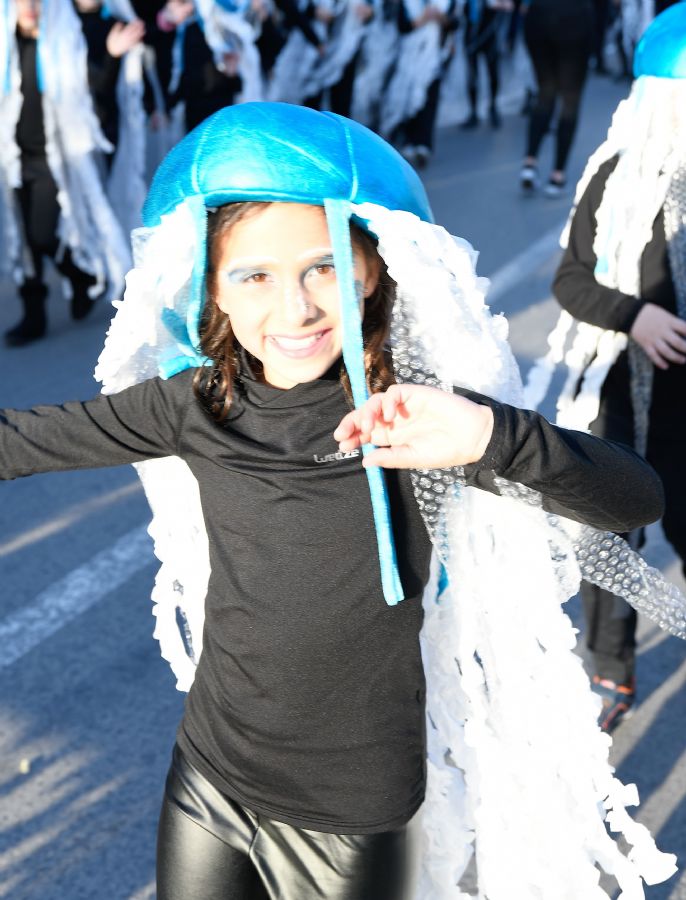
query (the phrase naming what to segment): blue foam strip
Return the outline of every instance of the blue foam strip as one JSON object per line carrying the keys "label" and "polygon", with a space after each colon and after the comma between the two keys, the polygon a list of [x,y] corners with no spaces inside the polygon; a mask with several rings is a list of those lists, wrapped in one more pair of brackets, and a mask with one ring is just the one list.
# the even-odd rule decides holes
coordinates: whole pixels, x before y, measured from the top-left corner
{"label": "blue foam strip", "polygon": [[[348,201],[327,199],[324,204],[333,248],[340,297],[343,338],[343,357],[349,378],[355,406],[359,407],[369,398],[365,373],[360,303],[356,294],[352,250],[350,238],[350,222],[351,207]],[[383,591],[387,605],[395,605],[402,600],[404,595],[399,575],[390,516],[390,510],[384,474],[378,466],[366,469],[376,530]],[[365,445],[362,449],[363,455],[374,449],[372,445]]]}
{"label": "blue foam strip", "polygon": [[186,199],[192,210],[195,225],[196,239],[196,246],[189,301],[186,321],[188,333],[191,343],[195,348],[199,348],[200,343],[199,326],[204,304],[207,255],[207,210],[202,196],[196,196]]}

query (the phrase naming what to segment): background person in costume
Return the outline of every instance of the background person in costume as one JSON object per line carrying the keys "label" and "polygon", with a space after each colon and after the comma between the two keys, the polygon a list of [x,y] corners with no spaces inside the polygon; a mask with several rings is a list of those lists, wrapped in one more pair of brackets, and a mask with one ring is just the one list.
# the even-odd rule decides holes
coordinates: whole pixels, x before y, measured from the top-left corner
{"label": "background person in costume", "polygon": [[[642,873],[652,881],[670,876],[673,867],[624,813],[627,797],[607,765],[607,750],[556,594],[574,587],[571,543],[535,503],[534,491],[557,517],[625,529],[660,514],[659,480],[632,450],[558,428],[511,404],[521,386],[499,322],[489,318],[470,247],[434,225],[421,183],[401,157],[370,131],[339,117],[289,105],[247,104],[222,110],[187,137],[159,168],[144,211],[145,227],[135,236],[136,261],[97,370],[107,392],[94,400],[26,413],[5,410],[0,421],[0,468],[5,478],[42,470],[137,462],[156,514],[152,529],[162,564],[155,591],[156,636],[188,696],[159,825],[159,900],[245,895],[254,897],[401,898],[407,889],[407,821],[424,806],[423,877],[415,895],[426,900],[459,896],[456,885],[476,841],[483,892],[496,900],[513,896],[599,896],[596,859],[636,893]],[[511,713],[506,673],[508,657],[546,713],[544,729]],[[420,657],[421,593],[430,576],[431,536],[448,569],[457,603],[430,590]],[[686,635],[685,604],[656,584],[658,616]],[[633,846],[631,861],[621,855],[606,834],[600,802]],[[548,808],[571,837],[551,858],[546,821]],[[578,704],[558,714],[560,678]],[[550,754],[549,728],[568,728],[556,753]],[[527,503],[499,493],[526,484]],[[512,827],[531,814],[537,830]],[[516,802],[534,798],[530,813]]]}
{"label": "background person in costume", "polygon": [[314,4],[300,2],[301,11],[309,15],[312,28],[319,38],[319,46],[314,48],[305,33],[298,29],[293,29],[275,64],[268,93],[269,99],[301,104],[316,108],[326,105],[338,113],[350,111],[358,55],[373,13],[373,4],[348,0],[322,0]]}
{"label": "background person in costume", "polygon": [[[88,48],[88,62],[89,82],[94,101],[94,105],[103,133],[113,147],[117,147],[119,126],[119,108],[117,100],[117,82],[120,73],[122,57],[131,49],[142,41],[145,33],[145,25],[143,21],[135,18],[131,21],[115,21],[103,15],[101,0],[79,0],[76,5]],[[111,157],[107,156],[107,162],[111,162]]]}
{"label": "background person in costume", "polygon": [[205,36],[193,2],[178,2],[174,0],[164,7],[160,14],[159,21],[168,23],[168,28],[177,30],[177,49],[180,59],[178,82],[172,94],[170,102],[172,107],[183,102],[184,131],[188,132],[210,115],[227,105],[232,105],[241,89],[241,81],[238,75],[238,58],[237,47],[226,39],[219,61],[220,69]]}
{"label": "background person in costume", "polygon": [[286,44],[290,31],[296,28],[300,30],[307,41],[322,54],[324,49],[320,36],[316,34],[305,11],[301,10],[296,0],[279,0],[275,2],[268,0],[252,0],[249,16],[255,23],[259,33],[256,43],[260,56],[263,76],[266,86],[271,80],[272,72],[277,59]]}
{"label": "background person in costume", "polygon": [[255,43],[259,31],[245,4],[210,0],[169,0],[158,15],[159,26],[175,32],[174,58],[175,62],[171,83],[171,105],[183,103],[185,126],[187,132],[218,109],[233,103],[261,99],[263,91],[260,56]]}
{"label": "background person in costume", "polygon": [[483,56],[487,68],[490,98],[489,117],[492,128],[500,128],[501,120],[497,107],[497,98],[499,87],[499,68],[500,44],[504,12],[513,10],[511,0],[467,0],[464,7],[465,17],[465,32],[464,43],[467,66],[467,86],[470,109],[470,115],[461,124],[462,128],[470,129],[478,126],[479,58]]}
{"label": "background person in costume", "polygon": [[386,94],[381,122],[381,134],[402,144],[402,152],[406,159],[420,169],[429,162],[433,147],[434,131],[442,79],[454,51],[454,33],[458,26],[457,10],[455,0],[438,0],[434,3],[417,0],[402,0],[398,9],[398,28],[401,38],[397,63]]}
{"label": "background person in costume", "polygon": [[379,131],[383,104],[387,87],[397,62],[400,38],[398,28],[400,0],[378,0],[373,4],[374,14],[365,32],[360,55],[360,62],[356,70],[352,107],[352,117],[373,130]]}
{"label": "background person in costume", "polygon": [[46,330],[45,304],[48,291],[43,279],[43,257],[51,257],[70,289],[72,317],[79,319],[87,315],[96,296],[111,295],[121,287],[129,259],[128,249],[102,189],[98,153],[112,149],[102,134],[94,112],[87,79],[86,46],[71,0],[17,0],[4,0],[0,30],[0,68],[3,80],[0,102],[0,207],[4,243],[2,265],[17,278],[24,316],[4,337],[9,346],[21,346],[42,337]]}
{"label": "background person in costume", "polygon": [[[554,293],[563,307],[577,320],[592,325],[589,336],[596,345],[611,342],[612,353],[592,356],[587,345],[583,356],[599,370],[593,379],[599,400],[581,388],[592,432],[636,447],[659,472],[666,490],[666,506],[663,522],[666,537],[686,565],[686,418],[681,412],[686,394],[686,82],[686,3],[669,9],[654,21],[637,47],[635,58],[635,79],[630,97],[617,108],[606,142],[592,156],[580,183],[567,248],[554,282]],[[634,702],[635,610],[594,585],[583,585],[588,647],[593,651],[596,668],[595,684],[606,700],[602,727],[613,728]]]}
{"label": "background person in costume", "polygon": [[524,26],[525,39],[536,75],[537,87],[536,100],[530,112],[526,153],[520,173],[520,182],[524,190],[531,191],[538,185],[538,158],[540,147],[549,128],[555,109],[559,105],[553,166],[545,188],[546,194],[554,197],[560,194],[566,183],[566,165],[574,136],[593,43],[594,25],[594,11],[591,0],[525,0],[520,8],[526,15]]}

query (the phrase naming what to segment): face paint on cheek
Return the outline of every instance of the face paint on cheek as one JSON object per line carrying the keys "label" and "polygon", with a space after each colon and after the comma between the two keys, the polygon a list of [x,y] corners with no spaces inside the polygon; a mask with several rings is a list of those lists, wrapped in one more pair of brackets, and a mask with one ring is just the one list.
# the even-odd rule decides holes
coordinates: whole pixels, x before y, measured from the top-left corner
{"label": "face paint on cheek", "polygon": [[360,304],[364,298],[364,285],[362,281],[356,279],[354,282],[355,296]]}

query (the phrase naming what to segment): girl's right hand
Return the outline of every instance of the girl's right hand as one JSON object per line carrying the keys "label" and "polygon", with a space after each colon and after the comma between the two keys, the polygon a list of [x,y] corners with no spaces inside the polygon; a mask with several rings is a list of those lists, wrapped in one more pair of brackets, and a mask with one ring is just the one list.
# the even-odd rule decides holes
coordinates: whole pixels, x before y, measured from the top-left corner
{"label": "girl's right hand", "polygon": [[672,364],[686,364],[686,322],[656,304],[646,303],[639,312],[630,331],[630,336],[639,344],[656,367],[665,370]]}

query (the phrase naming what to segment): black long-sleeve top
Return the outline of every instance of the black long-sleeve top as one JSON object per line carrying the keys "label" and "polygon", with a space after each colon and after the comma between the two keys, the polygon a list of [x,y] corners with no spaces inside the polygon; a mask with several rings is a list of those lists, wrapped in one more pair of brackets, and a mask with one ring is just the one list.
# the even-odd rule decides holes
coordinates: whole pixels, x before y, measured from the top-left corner
{"label": "black long-sleeve top", "polygon": [[[591,180],[576,209],[571,226],[569,242],[553,282],[553,291],[560,304],[578,320],[610,330],[629,333],[638,314],[646,302],[653,303],[676,315],[677,307],[665,236],[663,211],[659,213],[653,225],[652,237],[646,246],[640,261],[640,296],[634,297],[599,283],[594,275],[597,259],[593,247],[596,231],[596,214],[602,199],[607,180],[617,164],[618,158],[614,157],[601,165]],[[686,440],[686,415],[682,414],[686,393],[686,366],[673,364],[666,371],[655,367],[650,422],[650,435]],[[628,355],[623,351],[608,374],[601,395],[601,414],[632,420]]]}
{"label": "black long-sleeve top", "polygon": [[[428,577],[430,546],[407,472],[389,470],[386,474],[404,601],[390,608],[383,597],[369,490],[358,453],[340,454],[331,433],[349,409],[335,366],[320,379],[284,391],[256,382],[247,373],[238,385],[228,421],[217,425],[192,393],[192,369],[166,381],[154,378],[114,395],[52,407],[0,413],[0,477],[7,479],[42,471],[107,466],[176,454],[185,460],[198,481],[210,552],[211,574],[206,601],[203,651],[177,738],[187,759],[216,787],[254,811],[303,827],[339,833],[361,833],[387,830],[405,824],[423,800],[425,782],[424,681],[418,638],[422,620],[421,596]],[[539,415],[463,392],[493,407],[495,428],[483,459],[464,470],[469,484],[491,490],[494,473],[543,491],[549,507],[604,528],[623,532],[661,516],[662,490],[655,473],[629,449],[585,435],[553,427]]]}
{"label": "black long-sleeve top", "polygon": [[104,134],[115,147],[118,139],[119,117],[119,107],[116,92],[121,63],[121,58],[113,57],[107,50],[107,37],[116,20],[103,17],[100,10],[78,14],[88,49],[88,77],[90,90],[93,98],[94,108]]}
{"label": "black long-sleeve top", "polygon": [[37,72],[37,39],[29,38],[17,33],[17,40],[21,77],[22,105],[16,129],[16,141],[22,155],[36,158],[45,157],[46,145],[42,104],[42,98],[38,87]]}

